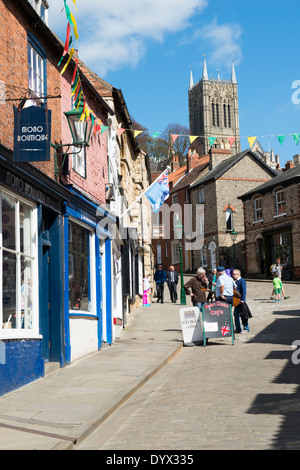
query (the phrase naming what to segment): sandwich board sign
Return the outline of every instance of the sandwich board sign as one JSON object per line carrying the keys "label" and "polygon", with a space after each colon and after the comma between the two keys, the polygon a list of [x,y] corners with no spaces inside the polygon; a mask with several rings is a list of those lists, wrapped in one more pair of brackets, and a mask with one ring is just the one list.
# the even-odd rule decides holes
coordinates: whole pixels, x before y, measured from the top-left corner
{"label": "sandwich board sign", "polygon": [[180,316],[181,323],[184,343],[184,346],[194,346],[202,343],[203,339],[203,335],[201,317],[201,313],[198,307],[188,307],[184,308],[181,308],[179,312]]}
{"label": "sandwich board sign", "polygon": [[202,307],[203,340],[204,347],[206,342],[206,338],[232,338],[232,344],[234,344],[234,335],[233,326],[232,309],[231,305],[225,302],[218,301],[213,303],[209,303],[203,306]]}

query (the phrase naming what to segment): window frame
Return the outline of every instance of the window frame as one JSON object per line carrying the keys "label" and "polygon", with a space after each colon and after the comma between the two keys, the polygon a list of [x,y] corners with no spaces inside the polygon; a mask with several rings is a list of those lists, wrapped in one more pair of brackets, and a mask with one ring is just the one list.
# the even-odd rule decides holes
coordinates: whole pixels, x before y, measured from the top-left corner
{"label": "window frame", "polygon": [[[37,205],[0,186],[0,297],[4,299],[3,276],[3,259],[4,253],[9,253],[15,255],[16,259],[16,282],[15,286],[16,292],[16,324],[19,328],[5,328],[3,321],[3,302],[0,303],[0,339],[25,338],[41,338],[39,331],[39,296],[38,259],[38,240]],[[21,269],[22,265],[22,259],[31,259],[31,272],[32,290],[31,297],[32,305],[31,310],[32,328],[22,328],[22,286],[21,287],[22,275]],[[14,250],[3,246],[2,204],[3,194],[15,201],[15,220],[14,222],[16,246]],[[20,204],[23,204],[30,208],[30,234],[31,238],[30,249],[30,254],[21,251],[21,239]]]}
{"label": "window frame", "polygon": [[[233,218],[233,213],[234,213],[232,209],[228,207],[225,212],[225,217],[226,217],[225,221],[226,223],[226,232],[230,232],[232,231],[234,227]],[[229,228],[229,220],[231,221],[230,226]],[[229,214],[229,216],[226,215]]]}
{"label": "window frame", "polygon": [[[285,214],[286,214],[285,207],[285,199],[284,188],[281,186],[274,189],[275,198],[275,202],[276,216],[281,216]],[[280,201],[278,195],[282,195],[283,197]]]}
{"label": "window frame", "polygon": [[[42,107],[45,107],[47,100],[40,97],[37,95],[47,96],[47,56],[45,50],[39,42],[29,30],[27,33],[27,57],[28,79],[28,90],[30,90],[30,96],[32,99],[26,101],[25,107],[34,105]],[[40,58],[41,69],[40,76],[40,81],[42,84],[40,91],[34,89],[30,86],[30,82],[29,69],[30,67],[31,73],[31,80],[33,85],[33,72],[38,76],[38,71],[34,68],[34,64],[29,61],[33,58],[33,51],[36,55],[36,60]]]}
{"label": "window frame", "polygon": [[[69,280],[70,278],[70,266],[74,267],[74,263],[70,253],[69,246],[71,240],[72,243],[72,235],[70,241],[70,228],[72,223],[79,226],[88,232],[89,241],[88,248],[88,274],[89,278],[88,295],[89,296],[88,301],[90,305],[90,309],[86,310],[80,309],[75,309],[69,308],[69,314],[73,316],[76,315],[86,315],[90,316],[97,317],[96,290],[96,264],[95,241],[95,233],[92,227],[84,223],[73,217],[70,217],[69,224],[69,241],[68,245],[69,265]],[[70,284],[69,286],[69,295],[70,293]]]}
{"label": "window frame", "polygon": [[[261,195],[257,194],[258,195],[253,196],[254,206],[254,221],[257,222],[263,220],[263,212],[262,203],[262,199]],[[259,201],[260,203],[260,207],[257,206],[257,202]]]}

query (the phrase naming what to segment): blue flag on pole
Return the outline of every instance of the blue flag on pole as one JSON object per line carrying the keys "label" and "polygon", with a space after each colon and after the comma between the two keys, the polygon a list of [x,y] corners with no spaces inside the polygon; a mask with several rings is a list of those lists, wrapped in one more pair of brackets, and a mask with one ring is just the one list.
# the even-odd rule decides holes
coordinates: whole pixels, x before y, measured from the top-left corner
{"label": "blue flag on pole", "polygon": [[169,196],[169,185],[168,172],[162,174],[155,184],[153,184],[145,194],[149,201],[152,207],[153,211],[153,212],[157,213],[158,212],[160,207]]}

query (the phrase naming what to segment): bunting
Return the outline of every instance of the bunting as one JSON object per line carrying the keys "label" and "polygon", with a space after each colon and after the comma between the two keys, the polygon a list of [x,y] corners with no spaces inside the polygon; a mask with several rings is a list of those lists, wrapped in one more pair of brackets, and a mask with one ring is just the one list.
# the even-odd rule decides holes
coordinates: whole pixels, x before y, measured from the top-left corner
{"label": "bunting", "polygon": [[251,149],[253,145],[257,138],[256,136],[251,136],[253,137],[249,137],[247,138],[250,146]]}
{"label": "bunting", "polygon": [[208,137],[209,142],[210,146],[211,148],[214,143],[216,139],[216,137]]}
{"label": "bunting", "polygon": [[297,146],[299,143],[300,134],[292,134],[292,137],[296,144]]}
{"label": "bunting", "polygon": [[283,144],[285,137],[285,135],[278,135],[277,137],[279,142],[280,142],[281,146]]}

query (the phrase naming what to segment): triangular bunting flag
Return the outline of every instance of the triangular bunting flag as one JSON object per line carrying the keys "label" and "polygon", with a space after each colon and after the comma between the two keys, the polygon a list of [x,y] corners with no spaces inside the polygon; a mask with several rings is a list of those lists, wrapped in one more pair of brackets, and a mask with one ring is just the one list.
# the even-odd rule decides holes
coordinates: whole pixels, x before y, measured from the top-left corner
{"label": "triangular bunting flag", "polygon": [[193,143],[195,139],[197,139],[198,136],[189,136],[190,140],[190,143]]}
{"label": "triangular bunting flag", "polygon": [[251,149],[256,140],[256,136],[251,136],[253,137],[249,137],[247,138],[250,145],[250,149]]}
{"label": "triangular bunting flag", "polygon": [[102,125],[101,128],[101,136],[108,128],[108,126]]}
{"label": "triangular bunting flag", "polygon": [[236,137],[230,137],[229,136],[228,141],[230,145],[231,148],[233,144],[236,139]]}
{"label": "triangular bunting flag", "polygon": [[300,134],[292,134],[292,137],[295,142],[297,145],[299,144]]}
{"label": "triangular bunting flag", "polygon": [[140,131],[136,130],[134,132],[134,138],[138,136],[139,134],[143,132],[144,131]]}
{"label": "triangular bunting flag", "polygon": [[171,136],[173,143],[174,144],[176,140],[179,136],[180,135],[172,134],[171,135]]}
{"label": "triangular bunting flag", "polygon": [[67,62],[61,72],[61,75],[63,75],[67,68],[75,52],[74,48],[72,48],[70,52],[70,54]]}
{"label": "triangular bunting flag", "polygon": [[126,129],[120,128],[118,128],[118,136],[120,137],[125,130]]}
{"label": "triangular bunting flag", "polygon": [[216,139],[216,137],[208,137],[209,143],[211,147],[212,147],[212,146],[214,143]]}
{"label": "triangular bunting flag", "polygon": [[159,133],[152,133],[152,137],[155,138],[159,136],[161,134]]}
{"label": "triangular bunting flag", "polygon": [[277,137],[279,142],[280,142],[281,146],[283,144],[285,137],[285,135],[278,135]]}

